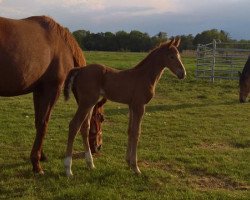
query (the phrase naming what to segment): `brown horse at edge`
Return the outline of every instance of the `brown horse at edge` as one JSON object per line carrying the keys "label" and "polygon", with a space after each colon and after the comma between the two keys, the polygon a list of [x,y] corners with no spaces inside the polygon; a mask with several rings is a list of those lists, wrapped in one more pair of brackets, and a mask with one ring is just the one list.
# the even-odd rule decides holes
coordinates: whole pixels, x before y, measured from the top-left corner
{"label": "brown horse at edge", "polygon": [[93,108],[101,95],[109,100],[129,105],[128,143],[126,155],[126,160],[130,168],[137,174],[141,173],[137,163],[137,147],[141,126],[141,122],[144,112],[146,104],[151,100],[154,95],[156,85],[166,67],[170,69],[179,79],[184,79],[186,72],[181,60],[180,55],[177,49],[180,43],[180,39],[174,39],[167,43],[164,43],[150,52],[146,58],[133,68],[125,70],[117,70],[102,65],[94,64],[81,68],[72,69],[69,73],[65,81],[64,94],[66,101],[69,97],[69,93],[71,88],[78,102],[78,108],[74,116],[69,125],[69,131],[66,155],[64,162],[67,176],[73,176],[71,168],[72,164],[72,155],[74,138],[80,129],[84,141],[85,151],[85,158],[87,165],[90,169],[94,168],[93,158],[89,147],[88,136],[90,125],[90,119]]}
{"label": "brown horse at edge", "polygon": [[39,160],[43,159],[42,147],[44,138],[47,128],[52,109],[60,94],[65,78],[71,68],[85,66],[86,62],[82,51],[69,31],[61,26],[52,19],[45,16],[34,16],[25,19],[17,20],[4,18],[0,17],[0,96],[4,96],[8,97],[25,94],[33,92],[33,98],[35,113],[35,119],[36,135],[30,157],[33,167],[33,171],[42,174],[44,173],[41,167]]}
{"label": "brown horse at edge", "polygon": [[241,103],[245,103],[247,100],[247,98],[250,92],[250,54],[246,62],[242,71],[242,73],[239,72],[239,85],[240,89],[239,96],[239,100]]}

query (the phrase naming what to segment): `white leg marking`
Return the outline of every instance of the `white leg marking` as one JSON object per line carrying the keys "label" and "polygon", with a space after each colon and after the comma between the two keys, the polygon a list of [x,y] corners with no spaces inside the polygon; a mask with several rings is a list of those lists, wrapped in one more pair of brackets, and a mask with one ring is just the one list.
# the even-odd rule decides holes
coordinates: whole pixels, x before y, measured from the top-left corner
{"label": "white leg marking", "polygon": [[94,169],[95,167],[93,162],[93,158],[90,150],[87,152],[85,152],[85,158],[87,165],[90,169]]}
{"label": "white leg marking", "polygon": [[66,157],[64,161],[64,165],[66,170],[66,174],[68,177],[73,176],[72,169],[71,171],[72,162],[72,158],[73,157],[69,156],[67,157]]}

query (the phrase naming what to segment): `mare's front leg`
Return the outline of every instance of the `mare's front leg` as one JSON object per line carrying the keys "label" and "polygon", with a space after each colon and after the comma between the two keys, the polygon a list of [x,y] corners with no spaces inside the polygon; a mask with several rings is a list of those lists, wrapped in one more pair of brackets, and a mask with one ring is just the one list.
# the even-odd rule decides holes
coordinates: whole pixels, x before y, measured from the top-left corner
{"label": "mare's front leg", "polygon": [[35,113],[35,119],[36,135],[32,150],[30,156],[31,161],[33,166],[33,171],[37,173],[42,174],[44,173],[41,166],[40,167],[40,162],[39,162],[41,158],[42,148],[44,137],[46,133],[49,119],[51,114],[51,111],[60,93],[60,86],[42,85],[40,85],[33,93],[33,97]]}
{"label": "mare's front leg", "polygon": [[139,139],[139,137],[141,129],[141,122],[144,112],[145,108],[144,105],[134,105],[130,106],[130,114],[129,127],[128,132],[129,130],[128,137],[128,141],[127,154],[126,159],[128,163],[131,168],[136,174],[140,174],[141,173],[137,163],[137,147]]}
{"label": "mare's front leg", "polygon": [[80,106],[79,105],[78,109],[73,118],[70,122],[69,127],[68,139],[66,152],[66,156],[64,161],[64,165],[66,170],[66,175],[68,176],[72,176],[73,174],[71,169],[72,163],[73,144],[75,137],[79,130],[80,130],[81,126],[88,115],[88,111],[90,110],[85,108],[85,109]]}
{"label": "mare's front leg", "polygon": [[83,123],[81,127],[81,133],[83,140],[85,154],[85,158],[87,165],[89,169],[94,169],[95,167],[93,161],[93,159],[89,144],[89,135],[90,125],[90,121],[92,114],[92,110],[91,110]]}

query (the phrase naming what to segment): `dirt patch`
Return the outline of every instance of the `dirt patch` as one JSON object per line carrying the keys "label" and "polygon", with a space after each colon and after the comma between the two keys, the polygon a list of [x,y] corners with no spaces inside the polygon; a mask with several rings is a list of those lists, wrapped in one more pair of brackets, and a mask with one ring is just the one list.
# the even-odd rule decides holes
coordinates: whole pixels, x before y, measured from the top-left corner
{"label": "dirt patch", "polygon": [[227,150],[232,149],[234,148],[230,145],[226,143],[208,143],[204,142],[200,144],[199,147],[203,149],[207,149],[220,150]]}
{"label": "dirt patch", "polygon": [[221,175],[214,174],[210,174],[205,170],[199,170],[198,169],[190,171],[188,179],[188,183],[195,188],[202,189],[218,189],[237,190],[249,190],[250,188],[250,186],[245,183],[238,182],[229,178],[229,177]]}
{"label": "dirt patch", "polygon": [[186,181],[188,185],[196,189],[203,190],[213,190],[217,189],[236,190],[250,190],[250,186],[246,183],[239,182],[232,179],[226,176],[214,174],[210,174],[204,169],[205,170],[200,169],[188,170],[183,167],[179,166],[169,163],[159,162],[139,161],[139,166],[146,168],[155,168],[159,169],[164,170],[171,174],[179,179],[182,179],[182,181]]}
{"label": "dirt patch", "polygon": [[197,146],[204,149],[224,150],[235,149],[239,149],[250,148],[250,140],[246,140],[248,141],[235,142],[225,143],[210,143],[204,142]]}
{"label": "dirt patch", "polygon": [[218,189],[237,190],[249,190],[250,188],[250,186],[246,184],[237,182],[225,177],[219,177],[208,175],[200,176],[196,176],[194,175],[188,178],[188,183],[195,188],[203,190],[212,189]]}

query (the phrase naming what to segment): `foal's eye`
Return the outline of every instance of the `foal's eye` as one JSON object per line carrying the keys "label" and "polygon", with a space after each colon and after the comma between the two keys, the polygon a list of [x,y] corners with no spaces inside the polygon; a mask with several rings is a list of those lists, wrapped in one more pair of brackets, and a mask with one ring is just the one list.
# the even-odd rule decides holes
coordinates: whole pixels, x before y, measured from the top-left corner
{"label": "foal's eye", "polygon": [[176,58],[172,55],[172,56],[169,57],[172,59]]}

